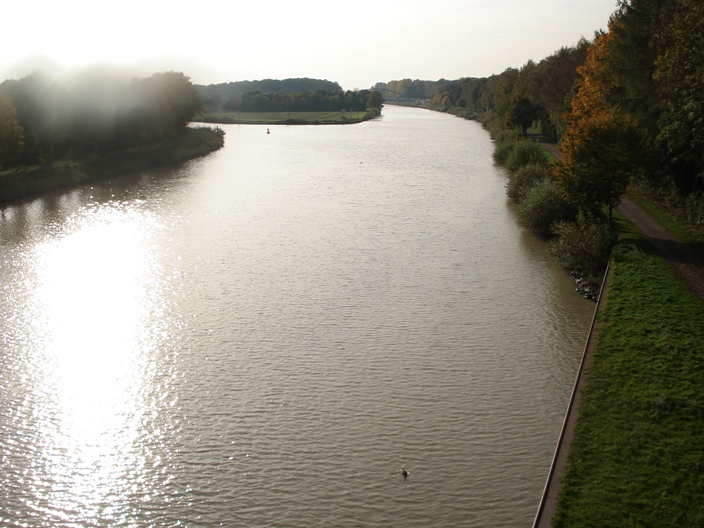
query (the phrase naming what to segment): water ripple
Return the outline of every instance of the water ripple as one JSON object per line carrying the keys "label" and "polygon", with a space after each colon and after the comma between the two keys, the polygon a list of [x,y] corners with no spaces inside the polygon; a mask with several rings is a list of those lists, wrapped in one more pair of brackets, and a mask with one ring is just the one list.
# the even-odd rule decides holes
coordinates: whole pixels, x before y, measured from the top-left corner
{"label": "water ripple", "polygon": [[[265,142],[258,127],[227,126],[227,148],[178,168],[149,172],[4,208],[0,223],[3,304],[0,308],[0,523],[27,526],[515,526],[529,523],[537,507],[593,308],[573,294],[571,282],[546,255],[544,245],[520,233],[504,195],[504,175],[491,161],[491,140],[477,124],[441,114],[388,107],[382,120],[346,127],[275,127]],[[405,481],[398,472],[404,464],[411,473]]]}

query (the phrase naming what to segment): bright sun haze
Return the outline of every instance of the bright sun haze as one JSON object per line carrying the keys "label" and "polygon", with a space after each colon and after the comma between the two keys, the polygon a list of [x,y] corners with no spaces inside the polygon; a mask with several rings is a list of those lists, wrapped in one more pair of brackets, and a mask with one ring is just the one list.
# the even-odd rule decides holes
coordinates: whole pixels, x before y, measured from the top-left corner
{"label": "bright sun haze", "polygon": [[615,0],[506,0],[499,2],[480,0],[449,0],[436,4],[412,0],[360,0],[350,5],[313,0],[300,2],[236,3],[221,0],[195,5],[149,0],[130,0],[107,4],[85,0],[50,1],[12,2],[2,8],[5,22],[0,33],[0,80],[23,77],[35,69],[61,71],[99,63],[127,67],[142,75],[168,70],[183,71],[197,85],[268,78],[313,77],[339,82],[344,89],[367,88],[377,82],[405,78],[432,80],[490,76],[511,67],[520,67],[531,59],[537,62],[562,47],[574,45],[582,36],[590,40],[596,30],[605,29],[609,16],[615,9]]}

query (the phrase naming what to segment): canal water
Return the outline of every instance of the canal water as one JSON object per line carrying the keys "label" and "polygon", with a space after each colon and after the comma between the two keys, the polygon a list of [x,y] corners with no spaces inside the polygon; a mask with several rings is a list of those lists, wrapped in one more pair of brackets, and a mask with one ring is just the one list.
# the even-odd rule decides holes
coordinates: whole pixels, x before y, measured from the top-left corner
{"label": "canal water", "polygon": [[220,151],[183,165],[95,183],[0,209],[0,457],[0,523],[22,526],[404,526],[529,527],[538,505],[595,305],[578,297],[570,278],[547,256],[545,244],[521,229],[504,191],[505,171],[492,163],[492,141],[478,123],[435,112],[387,106],[378,120],[347,126],[268,126],[225,125],[226,145]]}

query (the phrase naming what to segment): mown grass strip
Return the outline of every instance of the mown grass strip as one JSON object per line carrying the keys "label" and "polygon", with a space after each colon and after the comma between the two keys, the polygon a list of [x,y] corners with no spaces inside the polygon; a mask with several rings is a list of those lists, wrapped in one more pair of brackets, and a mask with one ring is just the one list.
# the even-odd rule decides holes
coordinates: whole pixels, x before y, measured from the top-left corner
{"label": "mown grass strip", "polygon": [[562,490],[553,523],[557,527],[634,526],[668,527],[683,526],[704,526],[704,303],[682,285],[667,262],[655,252],[651,244],[639,235],[621,217],[622,239],[614,249],[608,295],[599,317],[600,329]]}

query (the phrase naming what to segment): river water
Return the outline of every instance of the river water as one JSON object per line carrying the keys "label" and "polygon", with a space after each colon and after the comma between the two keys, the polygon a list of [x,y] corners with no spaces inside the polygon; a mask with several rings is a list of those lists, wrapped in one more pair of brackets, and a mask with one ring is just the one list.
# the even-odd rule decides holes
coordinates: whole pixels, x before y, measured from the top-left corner
{"label": "river water", "polygon": [[505,172],[491,162],[492,141],[478,123],[427,111],[386,106],[382,118],[356,125],[307,127],[226,126],[226,146],[218,152],[183,165],[89,185],[3,208],[0,212],[0,346],[0,523],[24,526],[404,526],[529,527],[538,505],[595,305],[577,296],[570,278],[546,255],[545,244],[522,230],[504,193]]}

